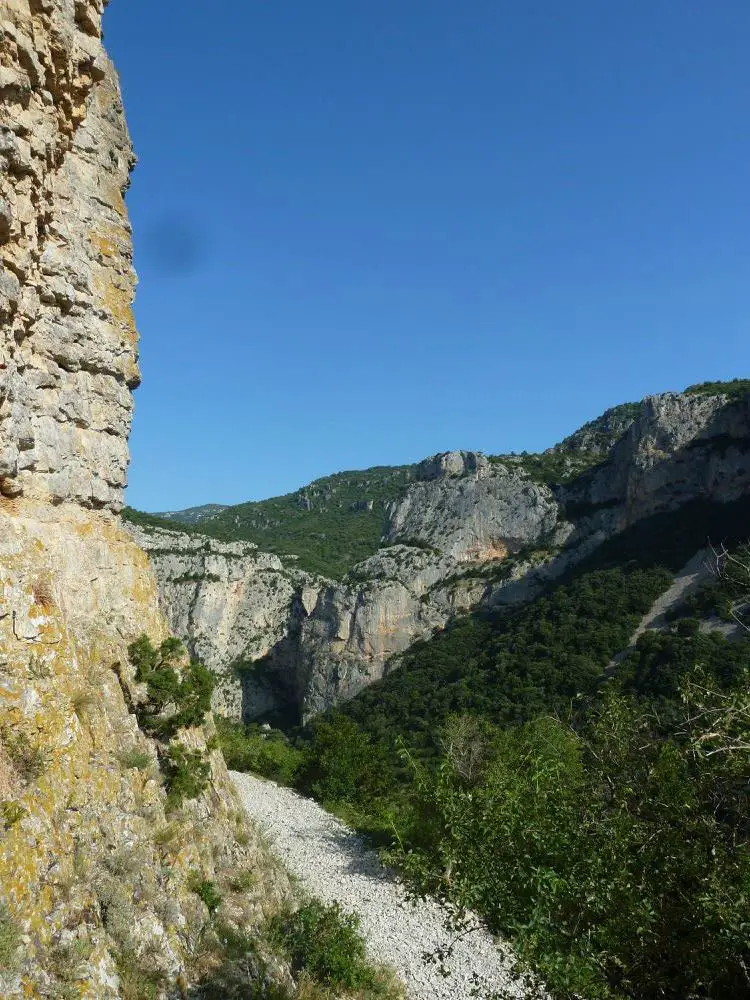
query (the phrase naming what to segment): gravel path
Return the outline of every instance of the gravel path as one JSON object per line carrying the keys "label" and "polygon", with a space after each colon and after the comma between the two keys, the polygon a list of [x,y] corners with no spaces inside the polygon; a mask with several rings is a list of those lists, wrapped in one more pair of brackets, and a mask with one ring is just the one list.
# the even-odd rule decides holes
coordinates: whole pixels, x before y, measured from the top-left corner
{"label": "gravel path", "polygon": [[478,925],[456,943],[444,966],[451,974],[444,976],[437,964],[425,962],[422,954],[444,949],[454,936],[445,927],[445,912],[434,900],[410,904],[402,887],[382,865],[377,856],[357,835],[311,800],[275,783],[237,772],[229,772],[249,817],[266,832],[290,873],[298,878],[303,888],[326,903],[337,902],[347,911],[357,913],[371,958],[395,968],[412,1000],[468,1000],[473,997],[523,998],[532,996],[532,990],[512,978],[510,954],[504,955],[489,933]]}

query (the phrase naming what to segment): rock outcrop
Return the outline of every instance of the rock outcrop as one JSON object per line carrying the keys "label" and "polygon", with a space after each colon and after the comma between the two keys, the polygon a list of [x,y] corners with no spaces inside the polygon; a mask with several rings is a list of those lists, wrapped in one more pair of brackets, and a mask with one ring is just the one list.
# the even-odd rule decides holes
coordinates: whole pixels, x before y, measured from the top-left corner
{"label": "rock outcrop", "polygon": [[0,17],[0,320],[3,335],[0,347],[0,492],[54,501],[71,500],[90,508],[120,508],[128,460],[127,440],[132,412],[131,388],[138,384],[137,339],[131,308],[135,280],[131,264],[131,233],[123,199],[133,161],[116,75],[101,43],[101,0],[5,0]]}
{"label": "rock outcrop", "polygon": [[[209,909],[195,890],[208,884],[224,895],[220,917],[250,932],[290,889],[239,810],[207,715],[205,725],[183,725],[173,737],[149,735],[138,725],[149,694],[136,678],[127,647],[145,632],[157,643],[168,635],[150,564],[114,513],[122,504],[133,388],[137,384],[136,337],[130,307],[133,289],[130,232],[122,197],[133,162],[114,71],[101,45],[102,0],[5,0],[0,11],[0,589],[0,995],[5,998],[105,998],[185,995],[219,960],[211,942]],[[237,883],[237,875],[252,868],[255,889]],[[290,980],[279,962],[273,974]]]}
{"label": "rock outcrop", "polygon": [[275,656],[277,662],[298,630],[299,621],[315,607],[323,581],[293,567],[287,567],[278,556],[261,552],[252,543],[223,543],[203,536],[128,525],[129,532],[149,555],[158,580],[161,605],[174,634],[185,639],[193,655],[211,669],[218,681],[214,694],[213,708],[227,717],[251,719],[261,717],[296,699],[293,670],[288,663],[270,672],[252,669],[253,663]]}

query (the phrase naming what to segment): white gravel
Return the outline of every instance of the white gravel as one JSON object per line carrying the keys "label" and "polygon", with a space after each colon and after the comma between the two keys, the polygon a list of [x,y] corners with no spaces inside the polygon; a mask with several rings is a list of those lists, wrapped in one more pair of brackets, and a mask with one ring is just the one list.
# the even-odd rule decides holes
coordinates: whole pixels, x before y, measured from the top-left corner
{"label": "white gravel", "polygon": [[407,994],[413,1000],[468,1000],[473,997],[524,998],[532,996],[532,989],[513,977],[511,953],[478,924],[456,942],[444,963],[445,976],[438,964],[425,962],[423,955],[445,949],[456,935],[445,927],[446,912],[434,901],[412,903],[391,873],[383,867],[377,856],[355,833],[311,800],[275,783],[241,773],[229,772],[249,817],[264,830],[289,872],[299,880],[303,889],[327,903],[337,902],[347,911],[358,915],[371,958],[394,968],[406,986]]}

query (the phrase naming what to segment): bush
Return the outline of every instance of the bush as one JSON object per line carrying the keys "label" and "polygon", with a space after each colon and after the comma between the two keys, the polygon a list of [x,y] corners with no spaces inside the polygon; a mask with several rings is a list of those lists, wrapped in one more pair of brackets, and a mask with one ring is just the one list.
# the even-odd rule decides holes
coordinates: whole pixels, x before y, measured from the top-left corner
{"label": "bush", "polygon": [[651,710],[611,691],[589,711],[578,732],[554,718],[543,718],[495,733],[489,767],[480,781],[468,781],[449,754],[436,772],[412,761],[420,819],[398,857],[420,886],[483,914],[494,931],[511,935],[520,954],[541,973],[554,996],[580,995],[589,998],[748,997],[747,900],[750,896],[750,850],[748,839],[747,781],[750,776],[750,705],[746,676],[733,692],[722,691],[703,674],[673,738],[654,732]]}
{"label": "bush", "polygon": [[148,752],[136,748],[132,748],[119,754],[119,761],[122,767],[126,769],[133,769],[142,770],[153,764],[153,758]]}
{"label": "bush", "polygon": [[219,742],[228,767],[233,770],[253,772],[290,787],[295,784],[303,759],[303,753],[292,745],[282,732],[261,730],[258,726],[248,726],[217,716],[215,721]]}
{"label": "bush", "polygon": [[196,799],[209,785],[210,767],[200,750],[191,751],[180,744],[174,744],[169,750],[163,765],[167,791],[167,802],[169,807],[174,808],[178,806],[185,800]]}
{"label": "bush", "polygon": [[359,932],[358,918],[343,912],[337,903],[327,906],[316,900],[310,900],[293,913],[277,916],[271,923],[270,932],[271,940],[288,956],[294,974],[307,973],[323,985],[345,990],[374,989],[378,980],[377,973],[367,964],[364,942]]}
{"label": "bush", "polygon": [[21,779],[27,783],[38,779],[45,771],[49,763],[49,753],[33,742],[29,735],[24,731],[5,726],[0,731],[0,735],[7,754],[13,766]]}
{"label": "bush", "polygon": [[[216,679],[202,664],[192,661],[178,673],[173,662],[185,651],[178,639],[168,638],[156,649],[145,634],[128,647],[130,663],[135,667],[135,677],[138,682],[146,684],[149,702],[139,710],[139,719],[145,728],[156,734],[167,737],[172,736],[179,728],[201,725],[211,707],[211,697]],[[174,712],[166,717],[162,713],[170,706],[174,706]]]}
{"label": "bush", "polygon": [[317,799],[328,802],[346,801],[350,803],[372,805],[373,801],[385,794],[392,783],[391,762],[383,746],[343,714],[332,714],[313,723],[311,742],[305,753],[305,759],[298,776],[298,787],[305,792],[312,793]]}
{"label": "bush", "polygon": [[18,802],[7,800],[0,802],[0,815],[5,830],[9,830],[26,815],[26,809]]}
{"label": "bush", "polygon": [[13,970],[16,963],[18,948],[20,944],[20,933],[16,923],[10,914],[6,904],[0,902],[0,972]]}
{"label": "bush", "polygon": [[198,873],[191,877],[188,883],[189,887],[202,901],[208,909],[211,915],[218,909],[222,901],[222,897],[214,883],[210,880],[204,878]]}

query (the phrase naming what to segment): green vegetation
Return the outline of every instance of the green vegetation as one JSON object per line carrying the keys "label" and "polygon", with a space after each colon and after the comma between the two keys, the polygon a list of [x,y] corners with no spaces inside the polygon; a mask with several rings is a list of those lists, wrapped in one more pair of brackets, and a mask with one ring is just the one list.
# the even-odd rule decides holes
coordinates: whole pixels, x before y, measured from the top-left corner
{"label": "green vegetation", "polygon": [[351,567],[377,552],[386,524],[386,511],[389,504],[401,496],[414,474],[414,466],[384,466],[365,470],[339,473],[316,480],[298,491],[281,497],[231,506],[206,515],[197,522],[186,524],[174,518],[145,514],[126,507],[123,518],[146,528],[153,527],[192,532],[199,529],[201,533],[224,541],[247,540],[256,543],[262,550],[294,558],[300,568],[339,580]]}
{"label": "green vegetation", "polygon": [[214,914],[219,907],[222,901],[222,897],[213,881],[205,878],[199,873],[195,873],[188,881],[188,888],[198,896],[207,908],[210,914]]}
{"label": "green vegetation", "polygon": [[136,748],[132,748],[119,754],[119,761],[122,767],[126,769],[132,769],[143,770],[150,766],[153,762],[153,758],[148,752]]}
{"label": "green vegetation", "polygon": [[[215,681],[213,675],[202,664],[192,661],[181,670],[175,669],[174,662],[184,655],[184,649],[179,640],[172,638],[166,640],[157,648],[152,645],[148,637],[143,635],[128,647],[130,661],[136,669],[136,681],[146,684],[149,698],[147,705],[139,709],[139,720],[147,731],[164,736],[172,736],[179,728],[200,725],[211,706],[211,697]],[[171,706],[174,710],[171,714],[165,715],[165,710]]]}
{"label": "green vegetation", "polygon": [[[179,665],[186,655],[182,643],[174,638],[166,639],[156,648],[145,634],[128,647],[129,658],[137,681],[146,685],[149,700],[136,708],[139,721],[144,730],[165,742],[174,738],[180,729],[201,725],[210,709],[215,677],[204,667],[195,661]],[[167,792],[167,806],[172,809],[179,807],[183,801],[196,798],[209,786],[210,766],[202,750],[190,750],[180,742],[174,742],[164,747],[157,747]],[[136,749],[123,752],[120,760],[123,767],[136,768],[148,766],[152,758]]]}
{"label": "green vegetation", "polygon": [[7,906],[4,902],[0,904],[0,972],[9,971],[14,968],[16,961],[18,948],[21,942],[19,928],[8,910]]}
{"label": "green vegetation", "polygon": [[162,766],[167,792],[167,803],[170,808],[177,808],[185,800],[195,799],[209,786],[210,766],[200,750],[190,751],[177,742],[171,746],[162,762]]}
{"label": "green vegetation", "polygon": [[228,767],[233,770],[250,771],[286,785],[294,785],[301,765],[301,755],[286,736],[277,730],[269,732],[256,725],[248,726],[217,716],[215,720],[220,745]]}
{"label": "green vegetation", "polygon": [[120,982],[119,987],[122,1000],[157,1000],[162,995],[166,980],[164,973],[159,970],[147,967],[145,963],[145,957],[141,956],[131,947],[122,949],[116,958],[117,970]]}
{"label": "green vegetation", "polygon": [[[511,935],[522,958],[540,972],[555,996],[597,998],[748,997],[746,967],[750,957],[747,930],[750,860],[746,790],[750,769],[747,749],[729,753],[729,729],[737,740],[750,738],[750,700],[747,673],[734,691],[744,723],[727,711],[700,716],[686,686],[680,724],[671,739],[655,732],[651,711],[611,692],[596,700],[575,727],[548,716],[493,733],[483,742],[457,739],[448,724],[443,737],[445,752],[436,770],[412,760],[416,818],[396,855],[419,886],[482,913],[495,931]],[[702,691],[716,700],[727,695],[710,680]],[[481,760],[472,773],[465,765],[470,755]]]}
{"label": "green vegetation", "polygon": [[747,791],[750,774],[750,639],[730,642],[719,634],[702,634],[695,614],[733,602],[737,585],[730,578],[687,600],[664,632],[645,634],[609,681],[604,668],[627,643],[643,613],[708,537],[732,544],[746,536],[750,502],[723,505],[697,502],[640,523],[610,541],[527,607],[458,618],[431,640],[413,645],[397,670],[283,744],[291,761],[286,778],[388,848],[417,891],[437,892],[458,908],[480,911],[493,929],[511,936],[527,966],[541,973],[556,998],[598,1000],[747,997],[750,820]]}
{"label": "green vegetation", "polygon": [[49,754],[47,750],[40,746],[33,737],[23,730],[5,724],[0,729],[0,736],[6,753],[15,771],[24,782],[29,783],[38,779],[47,769],[49,762]]}
{"label": "green vegetation", "polygon": [[27,811],[20,803],[10,800],[0,801],[0,820],[4,829],[9,830],[25,816]]}
{"label": "green vegetation", "polygon": [[328,907],[317,900],[311,900],[293,912],[280,915],[271,922],[270,938],[288,958],[295,975],[306,974],[319,984],[340,991],[366,991],[367,996],[388,996],[387,983],[367,962],[364,942],[359,931],[359,922],[355,916],[344,913],[336,903]]}
{"label": "green vegetation", "polygon": [[740,398],[750,392],[750,379],[734,379],[734,380],[714,382],[709,381],[692,385],[684,390],[685,395],[715,395],[722,394],[732,398]]}

